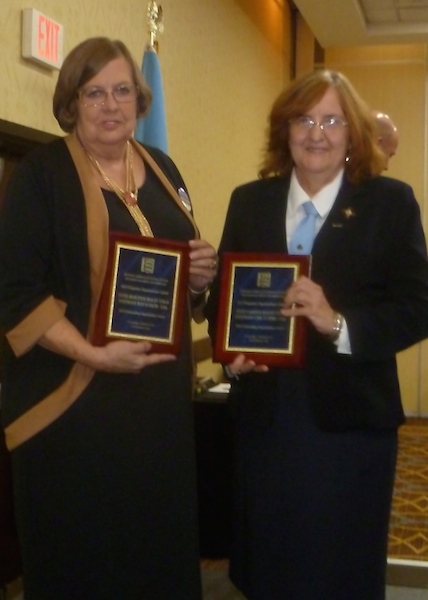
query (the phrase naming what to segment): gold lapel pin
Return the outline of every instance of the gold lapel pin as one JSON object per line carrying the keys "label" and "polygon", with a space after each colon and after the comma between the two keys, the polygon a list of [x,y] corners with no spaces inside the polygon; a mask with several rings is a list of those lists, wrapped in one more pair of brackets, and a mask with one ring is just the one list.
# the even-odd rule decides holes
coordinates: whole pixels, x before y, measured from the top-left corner
{"label": "gold lapel pin", "polygon": [[346,209],[345,207],[342,211],[345,217],[346,218],[348,219],[356,216],[356,214],[353,209],[354,208],[348,207]]}
{"label": "gold lapel pin", "polygon": [[[348,219],[352,218],[356,216],[356,212],[350,207],[349,207],[342,209],[342,211],[341,211],[346,219]],[[332,227],[335,228],[343,228],[343,223],[339,222],[334,222],[336,223],[332,223]]]}

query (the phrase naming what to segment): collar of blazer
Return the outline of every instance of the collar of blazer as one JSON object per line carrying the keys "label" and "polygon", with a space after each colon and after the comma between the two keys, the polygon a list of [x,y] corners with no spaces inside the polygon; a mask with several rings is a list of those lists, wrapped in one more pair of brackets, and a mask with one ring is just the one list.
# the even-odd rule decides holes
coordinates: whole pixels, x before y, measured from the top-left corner
{"label": "collar of blazer", "polygon": [[360,215],[369,208],[373,201],[372,195],[369,191],[371,184],[369,180],[358,186],[352,186],[348,181],[344,180],[330,212],[315,239],[312,253],[317,263],[324,260],[326,253],[330,252],[332,247],[336,249],[346,237],[349,227],[353,227],[358,224]]}
{"label": "collar of blazer", "polygon": [[353,186],[346,180],[344,180],[338,194],[322,228],[322,230],[339,229],[344,229],[358,219],[358,215],[365,210],[372,201],[371,196],[368,192],[370,187],[370,181],[365,182],[359,186]]}
{"label": "collar of blazer", "polygon": [[[274,177],[255,181],[251,197],[255,200],[253,210],[263,247],[272,252],[283,252],[286,247],[285,232],[285,218],[290,181],[290,177]],[[318,250],[331,238],[334,231],[334,238],[341,237],[346,231],[347,227],[354,223],[358,219],[358,215],[370,205],[372,194],[368,192],[372,185],[370,180],[358,186],[352,186],[345,178],[332,208],[315,240],[314,253],[318,254]]]}
{"label": "collar of blazer", "polygon": [[271,177],[273,178],[260,179],[251,183],[251,186],[245,196],[246,202],[242,204],[243,207],[251,205],[249,209],[249,214],[252,214],[252,223],[256,228],[260,246],[264,251],[282,253],[286,250],[285,220],[287,197],[289,185],[289,178],[279,177]]}

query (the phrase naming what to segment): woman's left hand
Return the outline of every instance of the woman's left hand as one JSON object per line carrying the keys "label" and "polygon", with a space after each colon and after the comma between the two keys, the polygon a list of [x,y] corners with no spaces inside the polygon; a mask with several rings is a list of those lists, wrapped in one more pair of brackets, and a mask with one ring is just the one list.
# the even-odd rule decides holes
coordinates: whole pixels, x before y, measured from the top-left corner
{"label": "woman's left hand", "polygon": [[215,249],[206,241],[200,239],[188,241],[191,249],[190,254],[189,285],[190,289],[194,294],[203,293],[212,282],[217,273],[218,259]]}
{"label": "woman's left hand", "polygon": [[288,317],[299,316],[303,316],[307,317],[318,331],[325,335],[330,335],[334,331],[335,319],[335,312],[328,302],[321,287],[305,276],[300,276],[288,289],[285,294],[284,303],[281,314]]}

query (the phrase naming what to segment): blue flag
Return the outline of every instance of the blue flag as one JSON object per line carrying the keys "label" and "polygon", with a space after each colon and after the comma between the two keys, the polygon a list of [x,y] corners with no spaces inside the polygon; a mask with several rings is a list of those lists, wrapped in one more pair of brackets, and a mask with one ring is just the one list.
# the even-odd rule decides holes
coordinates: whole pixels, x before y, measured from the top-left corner
{"label": "blue flag", "polygon": [[143,55],[142,73],[152,92],[153,97],[151,106],[148,113],[145,118],[138,120],[134,136],[137,141],[156,147],[167,153],[167,143],[166,122],[162,81],[159,59],[155,50],[152,46],[148,45]]}

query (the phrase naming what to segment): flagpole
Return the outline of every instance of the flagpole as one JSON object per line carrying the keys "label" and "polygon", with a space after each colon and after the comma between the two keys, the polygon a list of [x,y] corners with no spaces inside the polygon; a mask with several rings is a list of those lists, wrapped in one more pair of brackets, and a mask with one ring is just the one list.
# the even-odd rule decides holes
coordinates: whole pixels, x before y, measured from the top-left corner
{"label": "flagpole", "polygon": [[157,50],[158,44],[156,39],[158,34],[162,34],[164,30],[163,23],[163,8],[154,1],[149,1],[146,14],[149,38],[149,42],[146,45],[143,57],[142,69],[142,73],[152,92],[152,104],[146,117],[138,120],[134,136],[136,140],[144,144],[150,145],[159,148],[167,153],[167,143],[166,122],[162,78]]}
{"label": "flagpole", "polygon": [[147,14],[147,20],[149,35],[150,36],[149,45],[157,51],[156,44],[156,38],[158,34],[162,34],[164,30],[163,21],[163,10],[161,5],[158,5],[155,1],[151,1],[148,3]]}

